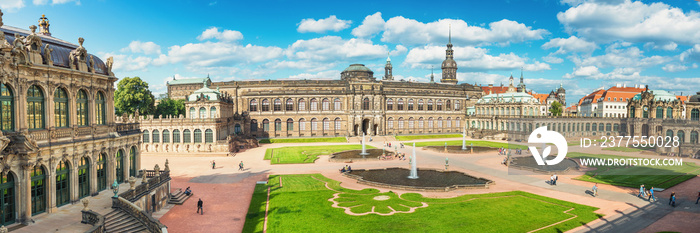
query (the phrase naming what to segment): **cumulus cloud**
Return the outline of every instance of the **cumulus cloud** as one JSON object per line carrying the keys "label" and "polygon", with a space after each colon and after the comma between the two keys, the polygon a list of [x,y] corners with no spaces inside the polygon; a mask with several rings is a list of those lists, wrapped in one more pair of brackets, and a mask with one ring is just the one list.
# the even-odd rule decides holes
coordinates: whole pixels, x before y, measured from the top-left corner
{"label": "cumulus cloud", "polygon": [[624,68],[614,68],[611,72],[605,73],[601,72],[598,67],[592,66],[587,66],[583,67],[575,67],[573,72],[564,75],[563,77],[566,79],[579,78],[583,79],[602,80],[621,80],[638,81],[642,76],[640,75],[641,69],[628,67]]}
{"label": "cumulus cloud", "polygon": [[638,1],[623,0],[603,3],[598,1],[584,2],[557,14],[557,18],[569,32],[575,32],[579,35],[597,42],[609,42],[617,40],[622,40],[634,42],[652,42],[663,44],[671,42],[683,44],[693,44],[700,43],[700,13],[693,11],[686,13],[680,8],[672,7],[664,3],[652,3],[648,4]]}
{"label": "cumulus cloud", "polygon": [[[527,59],[511,53],[502,53],[498,55],[489,55],[487,49],[475,47],[468,46],[464,47],[453,47],[455,59],[457,61],[459,69],[465,69],[471,71],[500,70],[505,70],[518,69],[522,67],[526,70],[533,71],[547,70],[551,69],[548,64],[535,61],[534,63],[526,63]],[[438,46],[424,46],[414,48],[409,51],[404,63],[412,68],[429,68],[432,66],[440,70],[441,63],[445,58],[444,47]]]}
{"label": "cumulus cloud", "polygon": [[8,10],[8,11],[12,12],[15,10],[23,8],[25,6],[23,0],[2,0],[4,1],[0,1],[0,8],[4,10]]}
{"label": "cumulus cloud", "polygon": [[121,54],[104,53],[100,57],[106,58],[112,56],[114,60],[112,71],[116,73],[117,72],[140,71],[146,71],[151,64],[152,66],[153,58],[142,56],[136,56]]}
{"label": "cumulus cloud", "polygon": [[312,74],[310,73],[303,73],[289,76],[288,78],[284,78],[284,79],[291,80],[302,80],[306,79],[311,80],[330,80],[337,79],[341,71],[335,70],[327,70],[329,71],[324,71]]}
{"label": "cumulus cloud", "polygon": [[691,48],[685,51],[680,54],[680,59],[682,62],[693,61],[700,62],[700,44],[696,44]]}
{"label": "cumulus cloud", "polygon": [[448,30],[451,26],[452,34],[452,39],[455,44],[470,44],[468,45],[499,43],[506,44],[513,42],[521,42],[529,40],[538,40],[543,38],[543,36],[550,33],[543,29],[535,29],[518,22],[505,19],[495,22],[489,23],[489,28],[485,28],[468,24],[462,20],[446,19],[425,23],[412,19],[397,16],[388,20],[384,25],[384,32],[381,39],[383,42],[398,43],[410,45],[433,43],[438,43],[442,44],[448,42]]}
{"label": "cumulus cloud", "polygon": [[563,62],[563,59],[552,55],[551,54],[542,58],[543,60],[544,61],[549,63],[558,64]]}
{"label": "cumulus cloud", "polygon": [[375,14],[366,16],[361,25],[352,30],[352,35],[359,37],[370,37],[382,31],[384,27],[385,22],[381,15],[381,12],[376,12]]}
{"label": "cumulus cloud", "polygon": [[665,65],[662,69],[665,71],[670,72],[678,72],[685,71],[691,68],[696,68],[699,66],[695,63],[690,66],[686,66],[681,64],[669,64]]}
{"label": "cumulus cloud", "polygon": [[568,38],[556,38],[552,39],[548,42],[542,45],[542,49],[560,48],[553,54],[564,54],[574,52],[581,52],[590,53],[599,47],[595,43],[586,41],[575,36],[572,36]]}
{"label": "cumulus cloud", "polygon": [[647,49],[651,49],[662,50],[671,51],[676,50],[676,49],[678,45],[674,42],[668,42],[664,44],[659,44],[652,42],[648,42],[644,44],[644,48]]}
{"label": "cumulus cloud", "polygon": [[154,42],[150,42],[132,41],[127,47],[123,48],[120,50],[121,52],[142,53],[147,55],[154,54],[159,54],[161,53],[161,49],[159,45],[155,44]]}
{"label": "cumulus cloud", "polygon": [[311,18],[303,19],[298,25],[297,31],[303,33],[308,32],[323,33],[327,31],[334,31],[336,32],[348,28],[353,21],[347,20],[343,20],[339,19],[334,15],[332,15],[327,18],[316,20]]}
{"label": "cumulus cloud", "polygon": [[389,51],[386,45],[379,45],[373,44],[371,40],[354,38],[347,40],[337,36],[327,36],[323,37],[306,40],[298,40],[291,45],[285,52],[286,56],[292,59],[303,60],[328,61],[354,61],[366,59],[373,59],[385,57]]}
{"label": "cumulus cloud", "polygon": [[214,39],[216,39],[222,41],[235,41],[243,39],[243,36],[241,32],[233,30],[230,30],[226,29],[220,32],[218,28],[216,27],[212,27],[202,32],[203,33],[196,38],[201,41],[203,40]]}
{"label": "cumulus cloud", "polygon": [[182,62],[187,65],[194,66],[208,67],[213,66],[233,66],[242,63],[251,63],[268,61],[276,58],[282,55],[283,49],[273,46],[267,47],[248,44],[244,46],[225,42],[211,42],[207,41],[202,43],[189,43],[181,46],[177,45],[169,47],[167,55],[161,54],[154,62],[155,64],[178,63]]}
{"label": "cumulus cloud", "polygon": [[578,66],[596,66],[600,68],[613,67],[651,67],[665,63],[671,60],[671,58],[657,55],[647,57],[643,55],[643,51],[636,47],[628,47],[629,43],[614,43],[607,47],[604,55],[586,57],[582,58],[576,57],[572,57],[572,61]]}

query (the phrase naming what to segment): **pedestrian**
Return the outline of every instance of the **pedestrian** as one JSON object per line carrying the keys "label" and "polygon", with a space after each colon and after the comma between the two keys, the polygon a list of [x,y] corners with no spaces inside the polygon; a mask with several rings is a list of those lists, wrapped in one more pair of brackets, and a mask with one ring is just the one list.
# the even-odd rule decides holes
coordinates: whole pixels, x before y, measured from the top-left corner
{"label": "pedestrian", "polygon": [[648,201],[652,200],[653,198],[653,201],[656,201],[656,199],[654,195],[654,187],[652,186],[649,190],[649,196]]}
{"label": "pedestrian", "polygon": [[698,204],[698,201],[700,201],[700,190],[698,193],[698,198],[696,199],[696,203],[694,204]]}
{"label": "pedestrian", "polygon": [[675,207],[675,192],[672,192],[670,197],[669,200],[669,205],[673,205],[671,206]]}
{"label": "pedestrian", "polygon": [[558,178],[558,177],[555,173],[553,176],[553,185],[556,185]]}
{"label": "pedestrian", "polygon": [[201,215],[203,215],[203,201],[200,199],[202,198],[200,198],[197,203],[197,213],[200,213],[200,209],[201,211]]}
{"label": "pedestrian", "polygon": [[215,169],[215,162],[213,159],[212,164],[212,169]]}
{"label": "pedestrian", "polygon": [[637,196],[640,197],[644,197],[646,196],[645,191],[645,190],[643,183],[640,187],[639,192]]}
{"label": "pedestrian", "polygon": [[242,161],[239,163],[239,171],[242,171],[244,169],[244,165]]}
{"label": "pedestrian", "polygon": [[550,180],[549,184],[552,185],[554,185],[554,175],[552,175],[551,177],[550,175]]}
{"label": "pedestrian", "polygon": [[595,183],[592,189],[593,193],[594,198],[596,196],[598,196],[598,188],[597,183]]}

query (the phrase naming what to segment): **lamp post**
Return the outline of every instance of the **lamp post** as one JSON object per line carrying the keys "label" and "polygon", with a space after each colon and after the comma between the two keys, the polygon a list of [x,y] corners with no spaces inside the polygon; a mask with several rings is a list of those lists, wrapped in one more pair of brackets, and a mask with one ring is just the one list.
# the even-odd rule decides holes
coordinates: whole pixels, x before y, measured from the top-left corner
{"label": "lamp post", "polygon": [[112,197],[116,198],[118,197],[119,185],[119,184],[115,178],[115,180],[113,184],[112,184],[111,188],[114,194],[114,196]]}

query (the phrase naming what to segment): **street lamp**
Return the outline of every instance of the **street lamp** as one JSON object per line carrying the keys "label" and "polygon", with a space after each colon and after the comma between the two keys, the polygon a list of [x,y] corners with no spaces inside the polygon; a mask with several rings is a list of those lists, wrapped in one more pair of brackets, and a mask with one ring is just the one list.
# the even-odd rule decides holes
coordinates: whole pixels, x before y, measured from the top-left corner
{"label": "street lamp", "polygon": [[111,188],[114,194],[114,198],[117,198],[118,197],[119,185],[119,184],[115,178],[115,180],[113,184],[112,184]]}

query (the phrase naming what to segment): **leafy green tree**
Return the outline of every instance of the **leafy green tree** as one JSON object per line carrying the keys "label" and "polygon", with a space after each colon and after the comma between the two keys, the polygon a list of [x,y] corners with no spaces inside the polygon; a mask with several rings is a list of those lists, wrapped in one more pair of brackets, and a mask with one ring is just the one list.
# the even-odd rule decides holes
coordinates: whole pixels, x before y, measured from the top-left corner
{"label": "leafy green tree", "polygon": [[563,108],[562,104],[557,101],[553,101],[555,102],[552,102],[550,107],[549,110],[553,117],[554,116],[561,116],[563,111]]}
{"label": "leafy green tree", "polygon": [[137,110],[139,111],[140,115],[152,115],[155,111],[154,101],[154,96],[149,89],[149,84],[137,77],[129,78],[130,77],[125,77],[118,82],[114,98],[116,114],[121,116],[123,113],[132,114]]}
{"label": "leafy green tree", "polygon": [[166,98],[161,99],[156,107],[155,114],[162,117],[171,116],[177,117],[181,114],[185,115],[185,107],[184,100],[177,100],[171,99],[168,97],[164,97]]}

